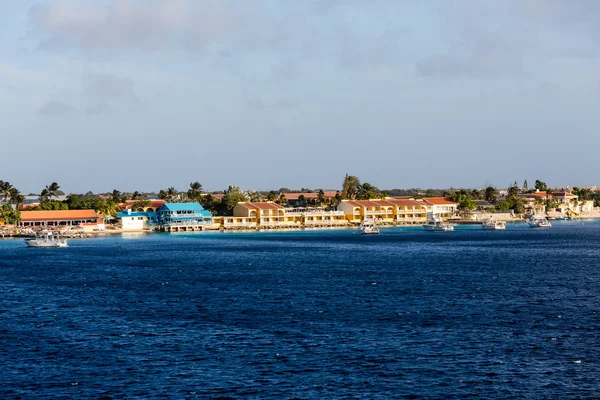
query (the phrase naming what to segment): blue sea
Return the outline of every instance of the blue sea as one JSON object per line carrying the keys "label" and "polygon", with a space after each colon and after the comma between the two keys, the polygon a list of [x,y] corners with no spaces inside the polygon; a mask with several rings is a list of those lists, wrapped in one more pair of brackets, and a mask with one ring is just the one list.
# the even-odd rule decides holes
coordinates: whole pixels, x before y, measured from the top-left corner
{"label": "blue sea", "polygon": [[364,236],[351,229],[278,232],[207,232],[188,234],[138,234],[71,240],[69,249],[27,249],[21,240],[0,240],[0,399],[160,398],[407,398],[411,399],[508,398],[549,399],[600,398],[600,221],[555,222],[552,229],[530,229],[524,224],[509,224],[507,231],[484,231],[478,226],[463,226],[452,232],[425,232],[419,227],[382,229],[381,235]]}

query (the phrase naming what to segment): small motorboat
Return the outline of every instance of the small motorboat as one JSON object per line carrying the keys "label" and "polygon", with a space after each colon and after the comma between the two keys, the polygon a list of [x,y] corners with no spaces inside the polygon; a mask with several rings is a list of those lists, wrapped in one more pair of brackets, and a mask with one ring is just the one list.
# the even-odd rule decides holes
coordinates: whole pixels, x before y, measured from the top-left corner
{"label": "small motorboat", "polygon": [[548,228],[552,226],[551,224],[545,216],[541,215],[533,215],[528,219],[528,223],[531,228]]}
{"label": "small motorboat", "polygon": [[376,224],[374,219],[366,219],[360,224],[359,231],[362,234],[380,234],[379,229]]}
{"label": "small motorboat", "polygon": [[434,216],[426,221],[426,223],[422,225],[425,230],[430,231],[453,231],[454,227],[451,225],[443,222],[441,219]]}
{"label": "small motorboat", "polygon": [[492,218],[489,218],[489,219],[483,222],[482,227],[483,229],[490,230],[502,230],[506,229],[506,225],[504,221],[497,221]]}
{"label": "small motorboat", "polygon": [[67,240],[61,238],[57,235],[48,234],[46,235],[34,238],[25,239],[25,243],[26,243],[28,247],[42,247],[49,248],[68,247]]}

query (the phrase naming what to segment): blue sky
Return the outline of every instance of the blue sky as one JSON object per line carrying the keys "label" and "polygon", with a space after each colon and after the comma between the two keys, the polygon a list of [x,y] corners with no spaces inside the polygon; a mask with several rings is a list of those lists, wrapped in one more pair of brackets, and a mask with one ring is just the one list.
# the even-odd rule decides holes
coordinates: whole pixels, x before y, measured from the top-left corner
{"label": "blue sky", "polygon": [[506,186],[514,181],[541,179],[556,186],[600,184],[596,172],[596,155],[600,140],[600,2],[593,0],[410,1],[406,0],[119,0],[7,0],[0,2],[0,108],[2,149],[0,179],[8,180],[25,192],[36,191],[55,180],[67,191],[156,190],[172,185],[183,191],[191,181],[200,181],[207,190],[221,190],[233,183],[247,190],[285,187],[338,188],[346,171],[382,188]]}

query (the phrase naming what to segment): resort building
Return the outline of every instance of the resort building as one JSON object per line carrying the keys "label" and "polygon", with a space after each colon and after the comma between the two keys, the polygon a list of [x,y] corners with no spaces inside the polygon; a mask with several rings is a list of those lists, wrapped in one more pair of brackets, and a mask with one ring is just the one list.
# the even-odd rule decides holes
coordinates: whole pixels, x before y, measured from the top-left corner
{"label": "resort building", "polygon": [[457,211],[458,203],[452,201],[446,198],[440,197],[431,197],[418,200],[422,202],[426,207],[427,213],[435,216],[444,217],[450,217],[454,215]]}
{"label": "resort building", "polygon": [[21,221],[18,226],[25,227],[43,227],[47,228],[65,226],[75,227],[80,227],[87,231],[94,230],[104,230],[104,221],[102,216],[97,214],[95,210],[53,210],[51,211],[21,211]]}
{"label": "resort building", "polygon": [[282,206],[273,202],[240,202],[235,207],[233,211],[233,217],[244,218],[243,222],[256,224],[257,226],[264,227],[282,227],[286,223],[285,214],[285,207]]}
{"label": "resort building", "polygon": [[196,202],[190,203],[169,203],[165,204],[157,210],[156,215],[158,228],[164,231],[199,230],[212,225],[212,214]]}
{"label": "resort building", "polygon": [[274,202],[239,202],[233,211],[233,217],[224,217],[223,226],[224,229],[248,228],[293,228],[316,227],[342,226],[347,224],[345,217],[343,212],[335,210],[326,210],[322,208],[286,208]]}
{"label": "resort building", "polygon": [[139,212],[131,211],[131,209],[127,209],[126,211],[117,213],[117,217],[121,220],[121,226],[123,231],[139,231],[150,230],[157,225],[157,212]]}
{"label": "resort building", "polygon": [[157,211],[133,211],[130,209],[116,214],[121,221],[121,226],[124,231],[132,231],[155,230],[170,232],[203,230],[213,226],[213,217],[211,213],[203,208],[199,203],[167,203],[159,207]]}
{"label": "resort building", "polygon": [[589,212],[593,211],[593,206],[594,202],[591,200],[585,200],[579,201],[577,196],[570,192],[563,190],[559,191],[555,191],[551,192],[539,191],[529,194],[520,196],[522,197],[526,195],[529,200],[529,204],[532,204],[532,198],[534,202],[540,204],[547,200],[555,201],[556,207],[551,209],[545,210],[549,212],[568,213],[574,213],[578,214],[582,212]]}
{"label": "resort building", "polygon": [[286,221],[292,222],[296,225],[300,224],[301,226],[306,228],[315,227],[327,227],[344,226],[348,224],[348,223],[343,212],[338,210],[329,210],[318,207],[308,208],[286,208],[285,211]]}
{"label": "resort building", "polygon": [[338,207],[339,211],[343,212],[348,222],[355,223],[359,223],[367,219],[375,219],[382,223],[388,223],[392,224],[401,223],[407,224],[414,223],[419,223],[425,221],[427,210],[426,205],[422,202],[410,199],[401,199],[388,198],[384,199],[358,200],[343,200]]}

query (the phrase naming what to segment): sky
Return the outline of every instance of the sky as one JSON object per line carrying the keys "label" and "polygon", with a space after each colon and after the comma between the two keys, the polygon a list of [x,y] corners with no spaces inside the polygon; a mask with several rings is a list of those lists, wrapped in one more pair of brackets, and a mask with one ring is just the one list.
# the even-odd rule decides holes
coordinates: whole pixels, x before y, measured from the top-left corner
{"label": "sky", "polygon": [[260,190],[307,187],[338,189],[346,172],[381,188],[505,187],[514,182],[542,180],[553,186],[598,185],[596,154],[600,145],[600,0],[433,0],[429,1],[389,0],[2,0],[0,6],[0,178],[27,192],[36,192],[56,180],[66,192],[151,191],[172,186],[184,191],[192,181],[200,181],[206,190],[221,190],[231,185]]}

